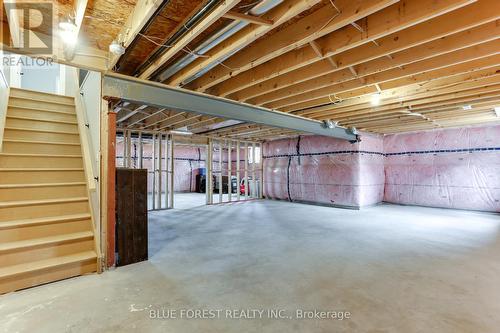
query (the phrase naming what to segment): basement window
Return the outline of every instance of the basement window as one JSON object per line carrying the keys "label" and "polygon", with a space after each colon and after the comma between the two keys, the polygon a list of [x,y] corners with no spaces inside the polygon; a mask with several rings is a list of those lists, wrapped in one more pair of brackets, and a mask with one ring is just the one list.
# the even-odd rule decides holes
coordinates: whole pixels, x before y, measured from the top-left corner
{"label": "basement window", "polygon": [[[259,164],[261,159],[260,151],[260,147],[255,147],[255,163]],[[253,158],[253,147],[249,147],[248,150],[248,159],[249,163],[254,163]]]}

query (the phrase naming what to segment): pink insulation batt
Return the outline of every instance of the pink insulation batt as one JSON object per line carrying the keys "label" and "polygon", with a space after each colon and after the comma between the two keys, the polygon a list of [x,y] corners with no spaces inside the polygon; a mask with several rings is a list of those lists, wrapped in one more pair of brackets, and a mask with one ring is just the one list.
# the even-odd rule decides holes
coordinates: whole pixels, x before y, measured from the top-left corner
{"label": "pink insulation batt", "polygon": [[[278,140],[264,143],[264,196],[271,198],[352,207],[358,207],[373,204],[381,201],[383,192],[383,155],[373,157],[371,153],[362,153],[363,144],[358,143],[352,144],[344,140],[317,136],[303,136],[299,138]],[[380,147],[381,154],[382,138],[373,136],[367,140],[366,147],[373,146]],[[361,174],[361,162],[366,163],[366,170],[375,174],[366,177]]]}
{"label": "pink insulation batt", "polygon": [[205,168],[206,148],[202,148],[177,145],[179,146],[175,146],[174,155],[175,166],[174,167],[174,192],[190,192],[195,191],[196,177],[199,173],[199,168]]}
{"label": "pink insulation batt", "polygon": [[486,211],[500,212],[500,126],[469,127],[457,129],[448,129],[390,135],[384,137],[385,165],[386,179],[384,201],[393,203]]}
{"label": "pink insulation batt", "polygon": [[[202,148],[178,145],[175,148],[174,164],[175,162],[174,183],[174,192],[189,192],[195,190],[196,175],[199,173],[199,168],[205,168],[206,150],[208,149],[201,147]],[[152,142],[144,139],[143,146],[143,168],[153,171],[152,158]],[[123,158],[124,150],[123,139],[118,137],[116,151],[117,167],[122,167],[124,162]],[[136,139],[133,139],[132,154],[132,160],[133,166],[138,167],[140,162],[137,159],[138,154],[137,147],[133,145],[138,143]],[[148,176],[148,191],[151,192],[153,187],[153,178],[151,172]],[[167,184],[166,173],[162,173],[162,184]],[[166,171],[166,161],[164,156],[162,159],[162,169]],[[165,146],[162,150],[165,151]]]}
{"label": "pink insulation batt", "polygon": [[298,138],[270,141],[264,144],[264,193],[266,197],[286,200],[353,207],[369,206],[383,201],[400,204],[500,212],[500,125],[448,129],[379,136],[361,133],[361,143],[351,144],[345,141],[332,138],[316,136],[302,136],[299,143]]}

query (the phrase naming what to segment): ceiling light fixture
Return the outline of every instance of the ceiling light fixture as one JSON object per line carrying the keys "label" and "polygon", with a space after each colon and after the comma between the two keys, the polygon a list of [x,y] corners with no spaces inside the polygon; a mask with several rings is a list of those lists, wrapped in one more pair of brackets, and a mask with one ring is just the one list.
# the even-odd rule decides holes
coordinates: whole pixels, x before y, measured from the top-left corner
{"label": "ceiling light fixture", "polygon": [[59,33],[60,37],[65,44],[72,46],[76,44],[77,40],[77,36],[76,32],[77,30],[77,26],[75,22],[75,19],[70,16],[67,17],[67,18],[59,23],[59,27],[60,29]]}
{"label": "ceiling light fixture", "polygon": [[464,110],[471,110],[472,108],[472,106],[470,105],[463,105],[462,108]]}
{"label": "ceiling light fixture", "polygon": [[64,43],[68,45],[75,45],[77,41],[77,39],[74,32],[73,31],[65,30],[61,30],[59,33],[60,36]]}
{"label": "ceiling light fixture", "polygon": [[376,106],[380,104],[381,97],[380,93],[376,93],[371,96],[371,104],[374,106]]}
{"label": "ceiling light fixture", "polygon": [[500,106],[496,106],[498,107],[494,107],[494,111],[495,111],[497,117],[500,117]]}
{"label": "ceiling light fixture", "polygon": [[125,52],[125,47],[120,43],[119,43],[115,40],[113,40],[111,44],[109,46],[109,51],[114,54],[120,56],[124,54]]}
{"label": "ceiling light fixture", "polygon": [[75,31],[77,27],[75,21],[75,19],[71,17],[68,17],[68,18],[64,20],[59,23],[59,27],[61,30],[68,31]]}

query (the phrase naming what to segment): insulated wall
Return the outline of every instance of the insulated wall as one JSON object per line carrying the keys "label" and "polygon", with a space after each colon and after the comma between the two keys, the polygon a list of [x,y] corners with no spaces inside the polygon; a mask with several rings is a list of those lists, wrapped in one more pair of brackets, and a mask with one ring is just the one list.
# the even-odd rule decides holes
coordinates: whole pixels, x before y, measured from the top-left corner
{"label": "insulated wall", "polygon": [[[187,146],[181,145],[176,145],[174,152],[174,192],[191,192],[195,191],[196,175],[199,174],[199,169],[205,167],[206,152],[206,148],[202,147]],[[143,139],[143,160],[141,165],[148,170],[151,175],[154,171],[152,158],[153,154],[153,149],[152,140],[148,139]],[[124,144],[123,137],[118,137],[116,151],[117,167],[124,167]],[[132,138],[131,159],[133,168],[139,168],[138,138]],[[163,154],[162,161],[162,184],[166,184],[167,180],[165,171],[167,166],[165,158],[165,154]],[[151,193],[153,186],[153,177],[148,177],[148,191]],[[165,144],[162,144],[162,151],[165,152]]]}
{"label": "insulated wall", "polygon": [[368,206],[383,202],[385,182],[384,166],[385,158],[383,152],[383,140],[381,136],[366,135],[362,135],[362,140],[359,145],[361,151],[359,155],[360,173],[360,206]]}
{"label": "insulated wall", "polygon": [[205,168],[206,148],[177,145],[174,151],[174,192],[195,192],[196,177],[199,173],[199,168]]}
{"label": "insulated wall", "polygon": [[269,198],[280,199],[302,202],[310,202],[331,205],[351,207],[355,208],[378,203],[382,200],[384,181],[384,170],[382,146],[383,142],[382,137],[363,135],[361,143],[352,144],[346,141],[328,137],[314,136],[303,136],[296,138],[271,141],[264,144],[264,195]]}
{"label": "insulated wall", "polygon": [[392,203],[475,210],[500,212],[500,126],[471,127],[456,129],[448,129],[411,133],[389,135],[384,138],[385,162],[385,188],[384,201]]}
{"label": "insulated wall", "polygon": [[500,212],[500,125],[437,130],[390,135],[384,137],[362,134],[360,143],[352,144],[339,139],[315,136],[303,136],[298,138],[269,141],[264,144],[264,195],[269,198],[352,207],[362,207],[376,204],[383,201],[400,204]]}

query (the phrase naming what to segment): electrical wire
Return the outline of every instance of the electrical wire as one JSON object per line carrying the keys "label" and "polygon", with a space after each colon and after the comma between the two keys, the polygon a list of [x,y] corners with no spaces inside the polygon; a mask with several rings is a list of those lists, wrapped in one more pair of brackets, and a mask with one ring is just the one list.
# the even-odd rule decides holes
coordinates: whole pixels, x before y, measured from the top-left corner
{"label": "electrical wire", "polygon": [[330,0],[330,3],[337,12],[334,16],[333,16],[319,29],[314,33],[317,33],[321,31],[327,26],[337,17],[342,13],[334,3],[334,1],[332,0]]}
{"label": "electrical wire", "polygon": [[331,94],[329,95],[328,96],[328,97],[332,105],[340,104],[340,103],[344,101],[340,98],[338,98],[334,93],[333,96],[336,100],[332,100],[332,94]]}
{"label": "electrical wire", "polygon": [[261,1],[262,3],[262,0],[258,0],[254,2],[249,4],[238,6],[238,8],[245,8],[252,7],[260,3]]}

